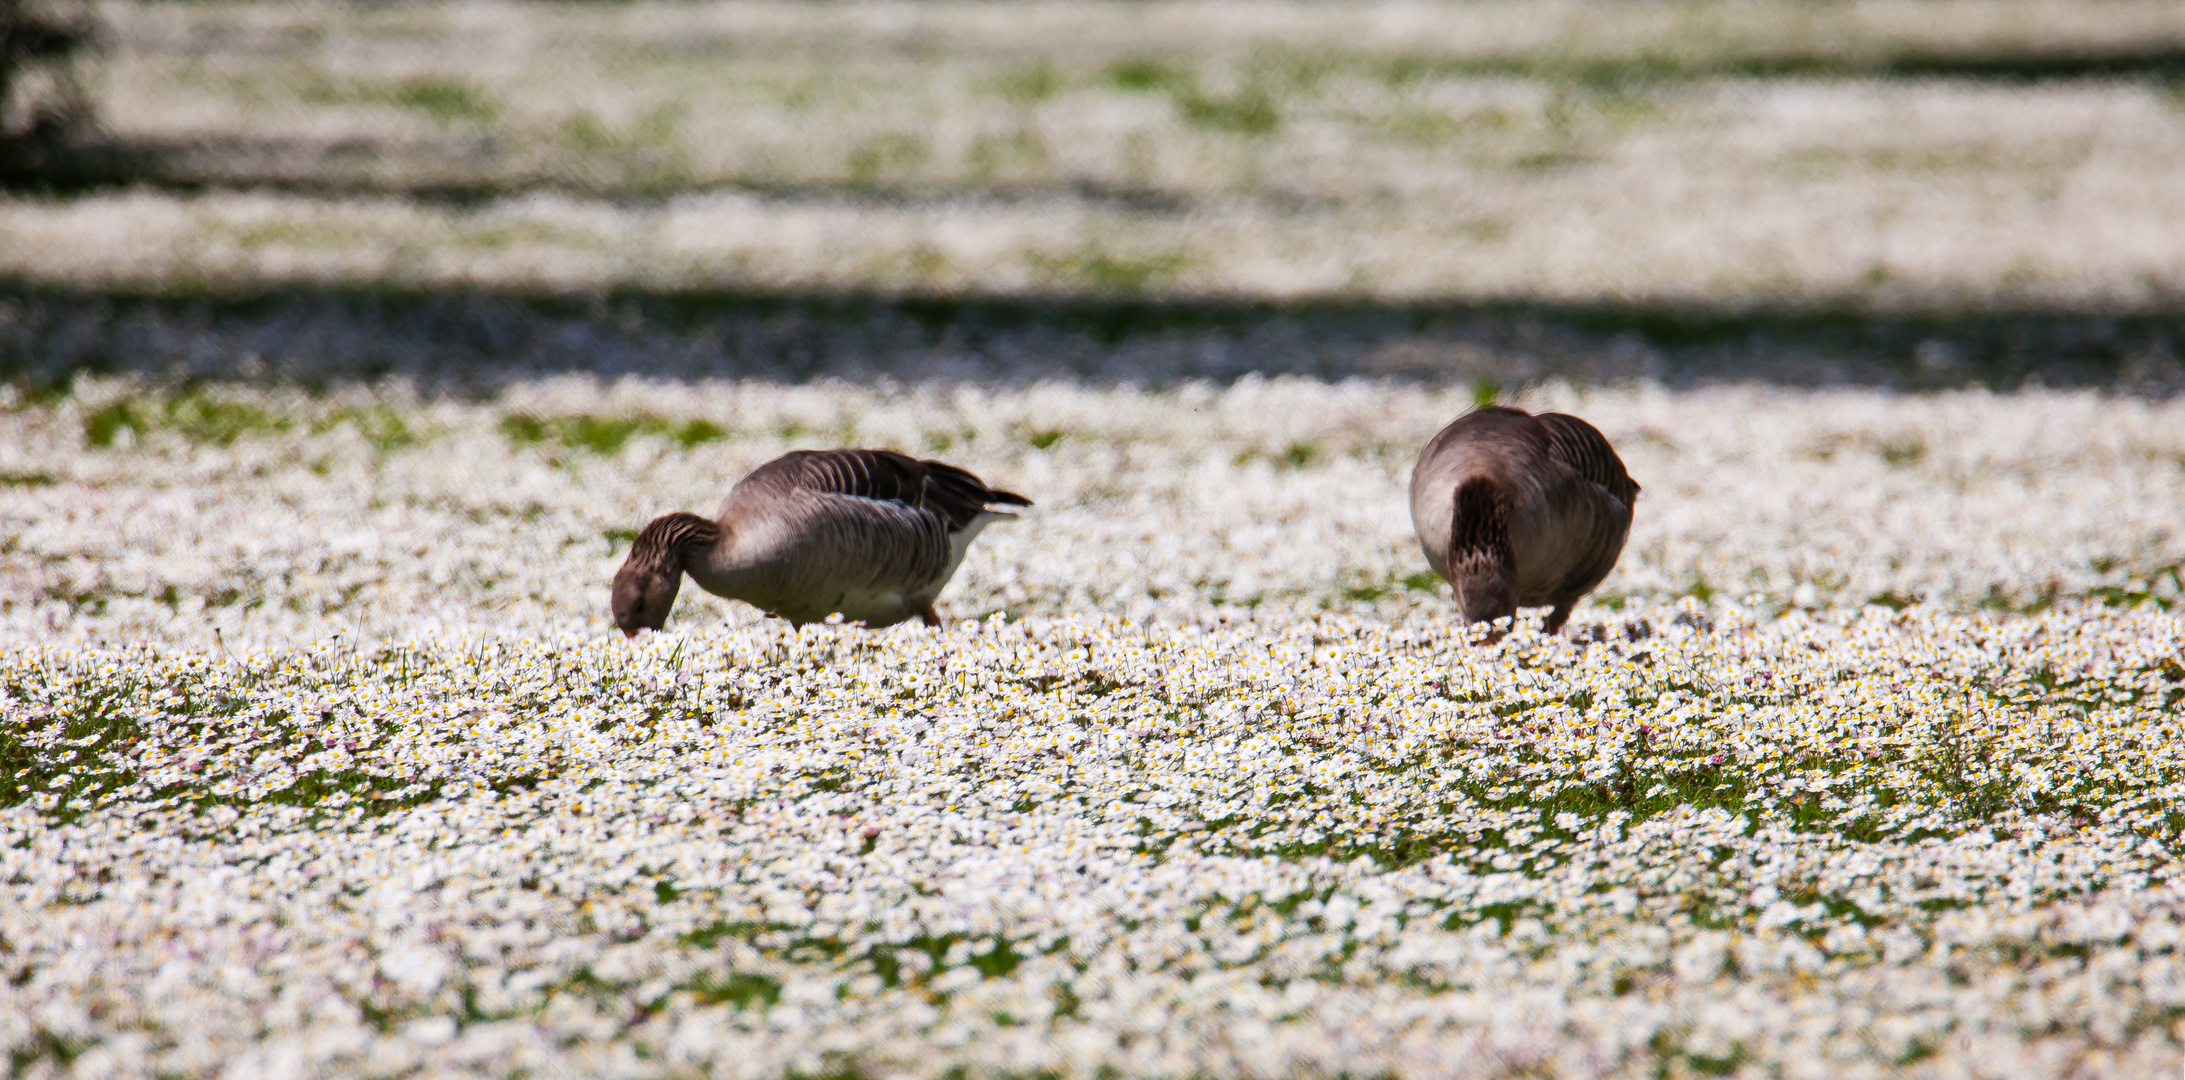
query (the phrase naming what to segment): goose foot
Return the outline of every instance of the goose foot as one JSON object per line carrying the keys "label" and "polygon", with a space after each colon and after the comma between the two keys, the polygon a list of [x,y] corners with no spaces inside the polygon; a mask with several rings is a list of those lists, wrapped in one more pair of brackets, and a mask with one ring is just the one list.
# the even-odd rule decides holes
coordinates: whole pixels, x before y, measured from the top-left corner
{"label": "goose foot", "polygon": [[930,603],[919,610],[918,614],[922,624],[928,627],[939,627],[942,621]]}

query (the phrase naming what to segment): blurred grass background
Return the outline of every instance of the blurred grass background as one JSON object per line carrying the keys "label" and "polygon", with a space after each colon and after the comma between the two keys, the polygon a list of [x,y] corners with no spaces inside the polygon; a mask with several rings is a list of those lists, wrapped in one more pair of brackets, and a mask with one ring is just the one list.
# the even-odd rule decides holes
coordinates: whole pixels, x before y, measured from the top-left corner
{"label": "blurred grass background", "polygon": [[2185,4],[2028,0],[1322,3],[1044,1],[1016,3],[105,3],[92,8],[102,47],[74,67],[96,120],[0,197],[0,364],[42,378],[77,369],[347,377],[582,370],[600,374],[1175,379],[1275,372],[1466,379],[1722,379],[1919,386],[2042,381],[2164,391],[2185,385]]}

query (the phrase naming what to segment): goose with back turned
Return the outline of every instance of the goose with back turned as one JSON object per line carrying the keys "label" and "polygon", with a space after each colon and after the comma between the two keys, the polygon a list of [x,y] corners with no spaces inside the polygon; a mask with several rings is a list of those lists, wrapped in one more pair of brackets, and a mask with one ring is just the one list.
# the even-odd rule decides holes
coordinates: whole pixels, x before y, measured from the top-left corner
{"label": "goose with back turned", "polygon": [[1452,584],[1465,622],[1480,622],[1513,615],[1520,606],[1552,606],[1542,630],[1551,635],[1562,629],[1576,601],[1596,587],[1612,569],[1626,541],[1639,488],[1601,431],[1580,418],[1560,413],[1531,414],[1516,408],[1486,407],[1461,415],[1430,440],[1413,472],[1410,491],[1413,526],[1433,570]]}
{"label": "goose with back turned", "polygon": [[940,624],[932,603],[958,567],[971,541],[989,524],[1016,516],[990,507],[1033,505],[1022,495],[991,488],[971,473],[938,461],[923,461],[885,449],[795,451],[762,465],[734,486],[713,521],[687,512],[663,515],[640,530],[612,585],[611,616],[626,636],[663,627],[686,573],[705,591],[751,604],[800,626],[836,614],[876,629],[916,617],[929,626]]}

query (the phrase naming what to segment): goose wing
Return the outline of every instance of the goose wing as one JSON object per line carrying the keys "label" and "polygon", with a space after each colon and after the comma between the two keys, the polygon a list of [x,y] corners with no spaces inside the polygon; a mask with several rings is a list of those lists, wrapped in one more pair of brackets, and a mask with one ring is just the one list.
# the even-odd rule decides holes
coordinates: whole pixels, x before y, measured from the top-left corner
{"label": "goose wing", "polygon": [[1620,458],[1600,432],[1586,421],[1566,414],[1550,413],[1536,416],[1547,439],[1549,455],[1592,485],[1592,494],[1581,494],[1579,489],[1563,507],[1566,526],[1582,533],[1585,539],[1574,562],[1568,568],[1552,599],[1559,604],[1571,601],[1596,587],[1614,567],[1627,537],[1639,485],[1632,480]]}
{"label": "goose wing", "polygon": [[770,472],[765,480],[812,493],[834,494],[895,504],[936,514],[946,521],[951,532],[965,528],[991,505],[1031,506],[1031,501],[1015,493],[993,489],[968,471],[937,461],[921,461],[894,451],[866,449],[791,452],[753,474],[753,481]]}
{"label": "goose wing", "polygon": [[1585,479],[1603,488],[1622,503],[1627,515],[1635,502],[1639,486],[1630,476],[1624,464],[1598,429],[1578,417],[1559,413],[1543,413],[1535,416],[1547,438],[1550,456]]}

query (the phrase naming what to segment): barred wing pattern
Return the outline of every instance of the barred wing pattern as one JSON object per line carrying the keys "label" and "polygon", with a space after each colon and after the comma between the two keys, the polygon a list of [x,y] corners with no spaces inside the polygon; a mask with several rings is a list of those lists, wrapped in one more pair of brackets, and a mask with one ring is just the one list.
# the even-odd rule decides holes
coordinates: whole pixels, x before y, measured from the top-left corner
{"label": "barred wing pattern", "polygon": [[1598,495],[1573,500],[1564,506],[1565,526],[1584,536],[1583,555],[1570,566],[1552,597],[1560,612],[1599,584],[1614,567],[1628,535],[1639,485],[1631,478],[1623,462],[1599,430],[1581,418],[1559,413],[1536,414],[1551,457],[1614,499],[1613,505]]}
{"label": "barred wing pattern", "polygon": [[963,529],[990,505],[1031,506],[1031,500],[1011,492],[994,490],[968,471],[937,461],[921,461],[894,451],[865,449],[792,452],[754,472],[747,482],[896,503],[934,513],[944,519],[951,533]]}
{"label": "barred wing pattern", "polygon": [[887,449],[794,451],[760,467],[738,483],[721,509],[724,541],[692,570],[703,587],[801,623],[819,620],[835,612],[870,626],[884,626],[912,615],[937,625],[932,601],[953,575],[969,543],[987,523],[1011,516],[988,507],[1030,506],[1032,501],[1012,492],[994,490],[969,472],[940,462],[919,460]]}
{"label": "barred wing pattern", "polygon": [[1550,455],[1586,479],[1602,487],[1624,504],[1627,511],[1633,506],[1639,486],[1630,476],[1623,462],[1597,428],[1582,419],[1562,413],[1546,413],[1536,415],[1547,437]]}

